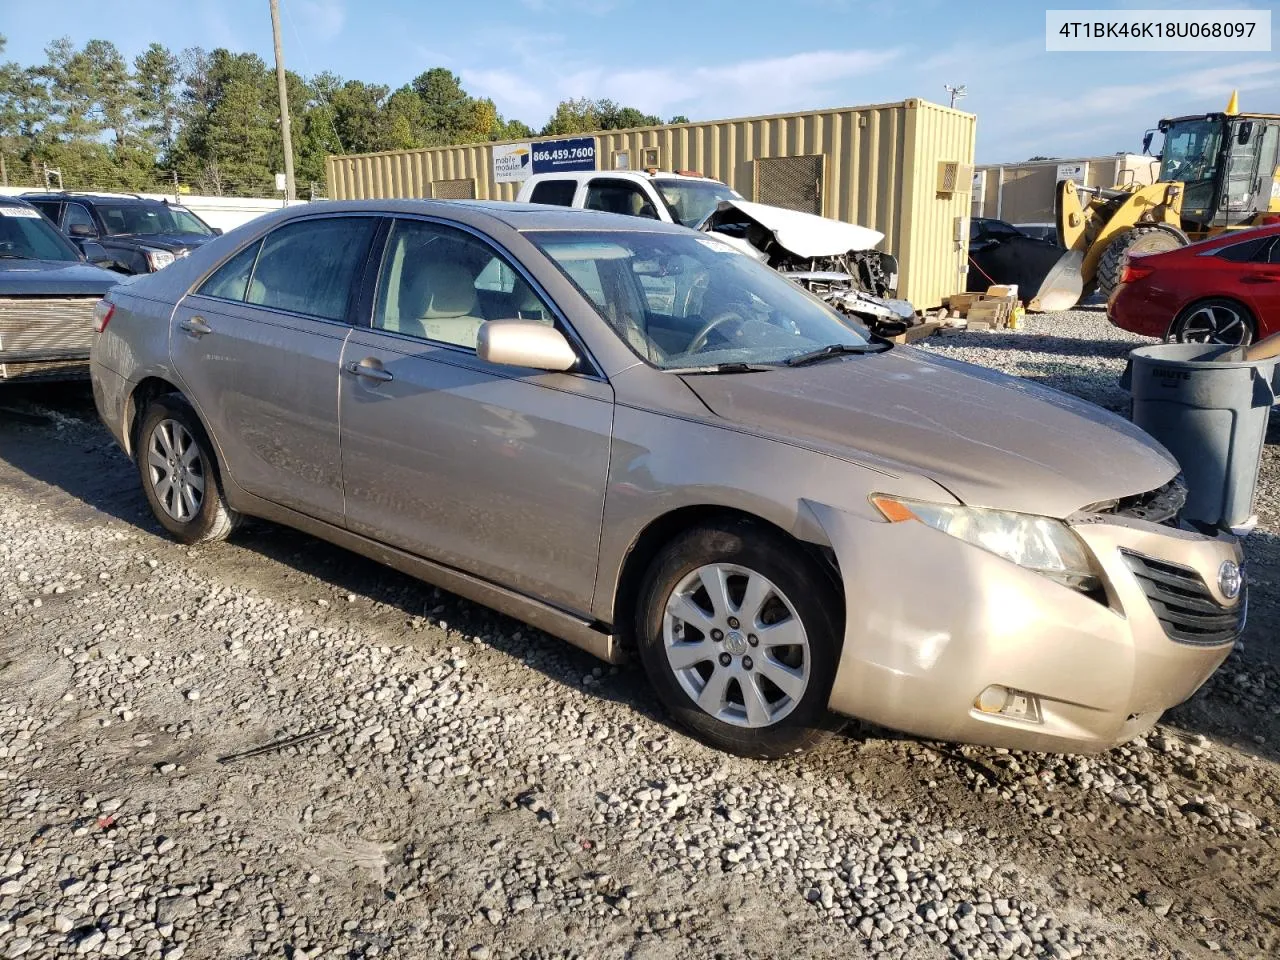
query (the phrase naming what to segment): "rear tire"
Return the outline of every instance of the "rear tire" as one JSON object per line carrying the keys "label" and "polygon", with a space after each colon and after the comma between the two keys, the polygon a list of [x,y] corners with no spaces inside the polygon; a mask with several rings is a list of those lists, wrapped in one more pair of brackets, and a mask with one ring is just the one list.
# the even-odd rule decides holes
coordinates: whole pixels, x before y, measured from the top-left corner
{"label": "rear tire", "polygon": [[1256,335],[1256,325],[1251,313],[1242,303],[1225,298],[1211,298],[1191,304],[1180,312],[1171,325],[1166,339],[1177,343],[1201,343],[1246,346],[1252,343]]}
{"label": "rear tire", "polygon": [[1099,261],[1095,277],[1097,290],[1106,299],[1119,284],[1123,269],[1130,255],[1141,255],[1164,252],[1181,248],[1189,242],[1183,233],[1168,225],[1148,225],[1136,226],[1114,238],[1107,247]]}
{"label": "rear tire", "polygon": [[672,540],[653,560],[641,588],[635,624],[640,659],[663,705],[675,721],[710,746],[742,756],[769,759],[802,753],[826,738],[835,727],[827,707],[841,647],[842,601],[829,573],[793,540],[760,524],[742,520],[726,520],[694,528]]}
{"label": "rear tire", "polygon": [[225,540],[240,522],[240,515],[226,505],[220,486],[220,478],[211,442],[199,419],[187,401],[177,394],[166,394],[152,401],[144,410],[137,434],[135,457],[145,495],[157,520],[174,539],[189,544]]}

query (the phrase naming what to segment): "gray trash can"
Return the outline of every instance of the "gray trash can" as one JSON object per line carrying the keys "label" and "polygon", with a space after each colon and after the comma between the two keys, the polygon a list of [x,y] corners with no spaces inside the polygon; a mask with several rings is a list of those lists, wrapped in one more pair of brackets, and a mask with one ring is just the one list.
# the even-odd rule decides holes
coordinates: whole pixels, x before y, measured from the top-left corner
{"label": "gray trash can", "polygon": [[1270,410],[1277,400],[1273,379],[1277,377],[1277,358],[1246,362],[1239,347],[1204,344],[1161,344],[1132,350],[1120,385],[1132,394],[1132,421],[1159,441],[1177,458],[1188,486],[1188,498],[1181,518],[1199,526],[1226,529],[1244,526],[1253,515],[1253,499]]}

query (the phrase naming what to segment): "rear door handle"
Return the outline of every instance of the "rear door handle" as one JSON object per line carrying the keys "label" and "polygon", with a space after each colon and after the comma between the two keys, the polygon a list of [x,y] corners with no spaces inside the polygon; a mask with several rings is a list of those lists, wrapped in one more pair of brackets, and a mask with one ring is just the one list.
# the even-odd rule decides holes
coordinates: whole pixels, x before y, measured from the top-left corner
{"label": "rear door handle", "polygon": [[204,318],[198,316],[194,316],[180,322],[179,327],[195,338],[204,336],[213,332],[212,328],[208,325]]}
{"label": "rear door handle", "polygon": [[348,373],[379,382],[388,382],[394,379],[393,375],[382,367],[381,363],[374,358],[366,358],[361,361],[349,361],[345,368]]}

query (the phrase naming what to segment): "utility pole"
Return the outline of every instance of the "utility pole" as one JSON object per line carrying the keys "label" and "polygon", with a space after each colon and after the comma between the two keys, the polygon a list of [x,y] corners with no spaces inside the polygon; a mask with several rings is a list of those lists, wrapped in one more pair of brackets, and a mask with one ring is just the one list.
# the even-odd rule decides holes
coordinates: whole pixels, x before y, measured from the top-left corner
{"label": "utility pole", "polygon": [[280,109],[280,121],[283,146],[286,182],[285,197],[286,205],[295,198],[294,170],[285,67],[284,65],[280,29],[279,0],[270,0],[270,7],[272,23],[277,80]]}
{"label": "utility pole", "polygon": [[966,85],[962,84],[955,86],[944,83],[944,88],[950,95],[950,107],[954,109],[956,105],[957,100],[967,96]]}

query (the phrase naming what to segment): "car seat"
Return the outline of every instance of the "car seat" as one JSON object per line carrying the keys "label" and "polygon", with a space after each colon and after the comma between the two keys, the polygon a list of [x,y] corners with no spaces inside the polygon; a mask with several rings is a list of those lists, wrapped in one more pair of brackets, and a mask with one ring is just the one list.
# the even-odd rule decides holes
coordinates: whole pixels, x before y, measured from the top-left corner
{"label": "car seat", "polygon": [[435,263],[428,269],[419,271],[402,287],[398,327],[388,327],[403,333],[472,348],[476,345],[479,327],[485,320],[475,315],[477,300],[474,277],[461,265],[450,263]]}

